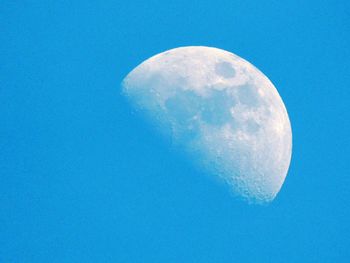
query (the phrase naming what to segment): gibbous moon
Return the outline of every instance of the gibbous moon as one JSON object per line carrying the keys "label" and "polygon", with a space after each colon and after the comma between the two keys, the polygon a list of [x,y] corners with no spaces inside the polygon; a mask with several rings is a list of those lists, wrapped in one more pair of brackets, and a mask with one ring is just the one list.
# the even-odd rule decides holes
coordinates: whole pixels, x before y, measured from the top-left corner
{"label": "gibbous moon", "polygon": [[164,131],[175,141],[194,157],[194,160],[212,174],[222,178],[231,188],[236,195],[242,197],[250,202],[263,203],[272,201],[280,190],[285,179],[290,164],[292,147],[292,137],[290,121],[284,104],[275,87],[267,77],[250,63],[234,54],[220,49],[200,46],[192,46],[172,49],[149,58],[134,69],[125,78],[122,84],[124,93],[132,102],[134,106],[143,111]]}

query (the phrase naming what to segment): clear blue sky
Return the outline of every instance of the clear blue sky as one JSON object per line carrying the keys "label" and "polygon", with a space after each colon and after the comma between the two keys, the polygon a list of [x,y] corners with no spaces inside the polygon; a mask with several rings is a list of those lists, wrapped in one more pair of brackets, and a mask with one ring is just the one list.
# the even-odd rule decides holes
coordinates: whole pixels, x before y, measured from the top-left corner
{"label": "clear blue sky", "polygon": [[[0,230],[0,263],[46,262],[144,262],[160,263],[199,262],[349,262],[350,252],[349,202],[350,196],[349,142],[350,30],[349,1],[144,1],[2,1],[0,9]],[[253,206],[235,199],[224,185],[203,174],[179,153],[173,150],[150,126],[134,113],[120,93],[120,82],[131,69],[152,55],[171,48],[188,45],[214,46],[233,52],[253,63],[269,77],[278,89],[288,109],[293,131],[293,155],[289,174],[279,196],[268,206]]]}

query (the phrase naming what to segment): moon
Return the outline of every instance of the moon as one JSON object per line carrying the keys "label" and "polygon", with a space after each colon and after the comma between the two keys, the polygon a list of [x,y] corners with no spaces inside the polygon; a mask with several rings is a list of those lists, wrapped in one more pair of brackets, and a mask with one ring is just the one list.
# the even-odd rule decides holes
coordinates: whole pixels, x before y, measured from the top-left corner
{"label": "moon", "polygon": [[291,159],[292,147],[292,132],[287,110],[277,90],[268,78],[249,62],[234,54],[218,48],[199,46],[191,46],[172,49],[156,55],[146,60],[130,72],[122,82],[123,92],[136,108],[144,112],[159,127],[192,156],[194,160],[210,173],[224,180],[230,187],[235,195],[253,203],[267,203],[272,201],[281,189],[287,174]]}

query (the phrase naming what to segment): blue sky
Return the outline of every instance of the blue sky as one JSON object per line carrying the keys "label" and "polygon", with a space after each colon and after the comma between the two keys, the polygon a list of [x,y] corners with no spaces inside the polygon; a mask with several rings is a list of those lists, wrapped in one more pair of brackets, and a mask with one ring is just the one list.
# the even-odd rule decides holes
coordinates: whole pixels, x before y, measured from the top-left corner
{"label": "blue sky", "polygon": [[[0,8],[0,122],[0,262],[264,262],[347,262],[350,255],[349,201],[349,86],[350,6],[348,1],[190,1],[59,1],[4,1]],[[215,46],[235,53],[251,62],[266,74],[277,88],[287,107],[293,130],[293,156],[286,182],[274,202],[267,206],[254,206],[235,199],[225,186],[205,175],[157,134],[150,125],[137,115],[120,93],[120,82],[131,69],[150,56],[171,48],[188,45]]]}

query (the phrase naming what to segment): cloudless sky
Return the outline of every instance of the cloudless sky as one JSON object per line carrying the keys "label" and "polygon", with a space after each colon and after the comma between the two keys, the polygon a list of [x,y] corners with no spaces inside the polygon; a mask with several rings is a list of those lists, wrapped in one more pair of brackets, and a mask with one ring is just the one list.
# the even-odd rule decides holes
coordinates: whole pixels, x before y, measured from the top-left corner
{"label": "cloudless sky", "polygon": [[[350,1],[235,1],[231,0],[201,1],[5,1],[0,4],[0,257],[0,263],[53,262],[145,262],[160,263],[199,262],[349,262],[350,252],[350,193],[349,144],[350,28]],[[230,51],[248,60],[265,73],[276,86],[287,107],[293,130],[293,156],[288,176],[277,198],[268,206],[250,205],[235,198],[226,186],[197,169],[181,152],[175,150],[146,122],[136,114],[120,93],[120,83],[127,73],[144,60],[167,49],[189,45],[213,46]]]}

